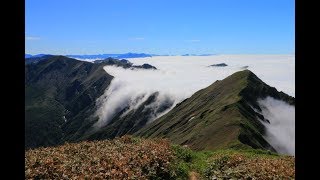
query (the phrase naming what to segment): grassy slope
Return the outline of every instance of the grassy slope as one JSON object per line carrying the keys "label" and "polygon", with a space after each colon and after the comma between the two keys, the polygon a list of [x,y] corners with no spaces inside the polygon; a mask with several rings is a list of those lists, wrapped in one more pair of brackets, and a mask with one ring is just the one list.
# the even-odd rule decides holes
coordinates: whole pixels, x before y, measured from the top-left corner
{"label": "grassy slope", "polygon": [[256,114],[249,105],[257,106],[255,103],[257,98],[269,95],[278,99],[291,100],[294,104],[294,99],[282,93],[277,92],[276,89],[269,86],[264,83],[248,70],[244,70],[233,74],[221,81],[217,81],[208,87],[197,92],[189,98],[179,104],[168,113],[142,129],[136,133],[136,135],[146,137],[157,137],[168,138],[174,143],[183,145],[187,145],[196,150],[213,149],[235,146],[245,146],[242,144],[247,144],[254,148],[272,149],[262,136],[264,129],[262,125],[257,119]]}
{"label": "grassy slope", "polygon": [[295,179],[295,158],[291,156],[280,155],[264,150],[256,150],[251,148],[243,149],[221,149],[213,151],[193,151],[187,148],[177,145],[172,146],[176,158],[171,164],[173,172],[177,175],[178,179],[193,179],[189,177],[196,173],[196,179]]}
{"label": "grassy slope", "polygon": [[295,175],[294,157],[282,156],[266,151],[250,149],[243,150],[227,149],[222,149],[215,151],[193,151],[188,148],[177,145],[170,145],[167,140],[157,139],[143,139],[126,136],[109,141],[97,141],[66,144],[58,147],[40,148],[26,151],[25,159],[26,163],[25,168],[26,178],[55,179],[80,179],[87,178],[120,179],[189,179],[193,175],[198,179],[226,178],[241,179],[294,179]]}

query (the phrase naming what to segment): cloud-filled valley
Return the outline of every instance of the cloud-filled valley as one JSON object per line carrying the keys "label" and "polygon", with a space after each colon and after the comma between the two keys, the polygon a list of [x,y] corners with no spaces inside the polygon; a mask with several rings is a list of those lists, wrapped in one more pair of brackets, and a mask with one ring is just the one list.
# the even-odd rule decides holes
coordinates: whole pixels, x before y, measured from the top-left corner
{"label": "cloud-filled valley", "polygon": [[[173,107],[178,103],[187,98],[197,91],[208,86],[217,80],[221,80],[235,72],[242,70],[246,67],[254,73],[266,83],[277,88],[277,90],[282,91],[294,97],[294,68],[295,64],[293,55],[217,55],[213,56],[170,56],[127,59],[135,65],[140,65],[147,63],[154,66],[159,70],[133,69],[126,69],[114,66],[105,66],[104,68],[107,73],[111,74],[114,78],[103,96],[97,100],[99,121],[94,125],[97,127],[105,126],[112,118],[115,114],[126,108],[128,109],[127,112],[138,107],[142,103],[153,93],[158,92],[157,100],[152,105],[159,108],[162,103],[170,101]],[[207,67],[211,64],[225,63],[229,66],[221,67]],[[165,112],[159,113],[155,113],[153,117],[149,117],[151,121],[162,115],[170,109],[169,107]]]}

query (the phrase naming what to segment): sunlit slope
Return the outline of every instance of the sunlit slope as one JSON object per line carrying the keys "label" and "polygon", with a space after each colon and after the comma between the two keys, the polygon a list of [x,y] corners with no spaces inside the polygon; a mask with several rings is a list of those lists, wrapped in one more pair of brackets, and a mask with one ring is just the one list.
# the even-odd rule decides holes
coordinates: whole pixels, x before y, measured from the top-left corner
{"label": "sunlit slope", "polygon": [[168,113],[140,130],[135,135],[146,137],[160,137],[168,138],[174,143],[185,145],[197,150],[210,149],[248,145],[254,148],[258,148],[274,150],[268,142],[263,138],[264,130],[265,130],[258,117],[263,118],[261,114],[254,111],[252,107],[259,110],[260,108],[256,101],[259,98],[263,98],[270,96],[284,101],[294,105],[295,101],[293,97],[289,96],[282,92],[278,92],[275,88],[269,86],[263,82],[249,70],[245,70],[234,73],[223,80],[214,82],[212,85],[197,92],[189,98],[180,103]]}

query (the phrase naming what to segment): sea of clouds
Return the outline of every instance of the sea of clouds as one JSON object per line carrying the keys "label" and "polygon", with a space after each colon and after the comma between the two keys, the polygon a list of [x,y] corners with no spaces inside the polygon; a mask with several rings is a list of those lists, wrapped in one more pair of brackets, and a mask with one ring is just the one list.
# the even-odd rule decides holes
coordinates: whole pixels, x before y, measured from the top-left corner
{"label": "sea of clouds", "polygon": [[[128,111],[136,108],[146,100],[152,93],[159,92],[157,99],[152,105],[156,108],[160,107],[163,102],[173,101],[172,109],[178,103],[189,97],[197,91],[208,86],[217,80],[221,80],[235,72],[243,70],[245,66],[266,83],[271,86],[276,87],[278,91],[282,91],[294,97],[295,95],[295,59],[294,55],[216,55],[212,56],[160,56],[145,58],[133,58],[128,60],[135,65],[141,65],[145,63],[155,66],[158,70],[135,69],[124,69],[120,67],[110,66],[104,66],[105,71],[115,77],[106,91],[104,95],[97,100],[99,121],[94,126],[99,127],[106,125],[116,113],[121,111],[126,107],[130,107]],[[282,121],[282,117],[276,118],[270,114],[266,114],[272,125],[269,129],[267,137],[274,135],[272,132],[285,127],[281,126],[275,127],[273,121]],[[229,66],[223,67],[207,67],[211,64],[225,63]],[[170,107],[168,110],[152,117],[150,121],[156,119],[170,110]],[[275,109],[283,107],[281,106],[274,106]],[[276,112],[273,108],[269,108],[272,112]],[[292,113],[292,109],[287,113]],[[282,143],[282,138],[279,142]]]}

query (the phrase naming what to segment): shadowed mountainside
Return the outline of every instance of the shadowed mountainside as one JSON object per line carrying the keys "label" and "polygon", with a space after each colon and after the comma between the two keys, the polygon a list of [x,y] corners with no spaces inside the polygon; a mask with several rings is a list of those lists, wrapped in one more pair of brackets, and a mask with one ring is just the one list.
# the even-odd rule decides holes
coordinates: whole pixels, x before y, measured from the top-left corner
{"label": "shadowed mountainside", "polygon": [[[96,100],[103,95],[113,78],[102,67],[109,65],[119,66],[125,68],[129,68],[150,69],[155,70],[156,68],[148,64],[139,66],[136,66],[126,60],[119,60],[110,58],[94,63],[77,60],[63,56],[54,56],[50,55],[34,58],[30,58],[26,60],[25,71],[25,148],[32,148],[42,146],[51,146],[64,143],[65,141],[72,142],[78,141],[86,138],[92,131],[92,125],[99,119],[95,114],[97,109]],[[121,120],[114,119],[113,123],[116,129],[119,133],[113,132],[102,137],[116,137],[113,135],[122,135],[131,132],[132,127],[128,128],[133,124],[137,124],[136,130],[144,126],[147,121],[147,116],[142,116],[138,114],[130,114],[122,118],[128,126],[124,126]],[[135,118],[140,116],[140,120]],[[118,119],[121,119],[119,115]]]}
{"label": "shadowed mountainside", "polygon": [[29,147],[46,146],[59,144],[67,140],[72,139],[81,133],[82,129],[86,129],[91,126],[90,122],[86,120],[94,113],[95,100],[102,95],[110,83],[113,77],[105,72],[102,65],[76,60],[62,56],[52,56],[33,64],[27,64],[25,67],[25,127],[25,146]]}

